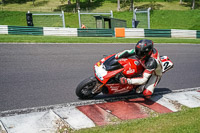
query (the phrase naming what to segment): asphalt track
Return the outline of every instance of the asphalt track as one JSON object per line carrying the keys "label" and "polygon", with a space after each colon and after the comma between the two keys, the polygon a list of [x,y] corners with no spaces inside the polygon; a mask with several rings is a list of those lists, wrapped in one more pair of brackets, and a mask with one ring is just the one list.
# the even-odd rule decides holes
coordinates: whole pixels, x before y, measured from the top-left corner
{"label": "asphalt track", "polygon": [[[135,46],[132,44],[0,44],[0,111],[33,107],[74,102],[80,101],[75,94],[75,89],[79,82],[85,78],[93,75],[93,65],[105,55],[107,55],[121,51],[125,49],[130,49]],[[196,87],[200,87],[200,74],[199,70],[200,62],[200,45],[186,44],[155,44],[155,47],[159,50],[160,54],[169,56],[175,65],[173,69],[163,75],[162,79],[155,91],[175,90]],[[98,98],[110,97],[108,96],[102,96]]]}

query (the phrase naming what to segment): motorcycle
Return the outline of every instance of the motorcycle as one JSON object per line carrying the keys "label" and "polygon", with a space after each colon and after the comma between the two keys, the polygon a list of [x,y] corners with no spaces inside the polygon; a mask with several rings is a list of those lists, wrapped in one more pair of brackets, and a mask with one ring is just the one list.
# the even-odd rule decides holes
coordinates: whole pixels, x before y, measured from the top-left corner
{"label": "motorcycle", "polygon": [[[135,85],[125,84],[120,84],[119,78],[120,79],[121,77],[132,78],[141,76],[141,75],[144,70],[144,68],[136,57],[134,56],[130,58],[115,59],[115,54],[106,57],[102,59],[94,65],[93,70],[94,68],[94,74],[95,76],[90,77],[84,80],[79,84],[78,85],[76,89],[76,95],[81,99],[88,99],[92,98],[102,92],[104,94],[115,94],[131,92],[132,91],[141,86]],[[162,64],[162,72],[164,73],[169,70],[173,67],[173,62],[167,57],[169,56],[160,56]]]}

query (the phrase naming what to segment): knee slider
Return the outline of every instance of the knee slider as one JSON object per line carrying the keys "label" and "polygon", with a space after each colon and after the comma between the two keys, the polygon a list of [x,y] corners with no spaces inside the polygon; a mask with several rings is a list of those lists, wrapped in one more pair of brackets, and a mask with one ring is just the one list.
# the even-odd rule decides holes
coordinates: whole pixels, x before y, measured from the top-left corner
{"label": "knee slider", "polygon": [[143,95],[146,96],[151,96],[152,94],[152,92],[146,89],[143,91]]}

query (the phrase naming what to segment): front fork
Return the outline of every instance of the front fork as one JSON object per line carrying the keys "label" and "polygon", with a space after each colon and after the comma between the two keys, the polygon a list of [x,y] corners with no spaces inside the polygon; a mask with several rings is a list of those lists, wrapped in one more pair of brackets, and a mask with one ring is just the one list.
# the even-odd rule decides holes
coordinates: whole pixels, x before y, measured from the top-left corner
{"label": "front fork", "polygon": [[[97,79],[95,78],[97,77],[91,77],[91,80],[95,80],[96,82],[96,84],[92,91],[92,94],[94,94],[102,92],[103,86],[106,85],[102,83]],[[119,73],[115,76],[115,80],[118,82],[120,82],[120,78],[123,77],[125,77],[121,72]]]}
{"label": "front fork", "polygon": [[91,77],[91,81],[92,80],[96,81],[96,84],[92,91],[92,94],[94,94],[102,92],[102,88],[105,84],[102,83],[98,81],[95,77]]}

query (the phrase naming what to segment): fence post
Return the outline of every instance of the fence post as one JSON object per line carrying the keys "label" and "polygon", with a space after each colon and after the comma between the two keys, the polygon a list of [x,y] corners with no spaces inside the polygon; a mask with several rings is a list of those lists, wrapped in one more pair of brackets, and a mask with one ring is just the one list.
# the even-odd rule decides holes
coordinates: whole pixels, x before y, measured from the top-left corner
{"label": "fence post", "polygon": [[79,22],[79,28],[81,28],[81,21],[80,14],[80,10],[78,10],[78,14]]}
{"label": "fence post", "polygon": [[62,9],[62,16],[63,24],[63,28],[65,28],[65,22],[64,11]]}
{"label": "fence post", "polygon": [[133,17],[136,21],[136,15],[137,7],[134,11],[133,9]]}
{"label": "fence post", "polygon": [[148,10],[147,14],[148,12],[148,29],[150,29],[150,12],[151,8],[149,6]]}
{"label": "fence post", "polygon": [[113,18],[113,11],[111,9],[110,13],[111,11],[111,18]]}

